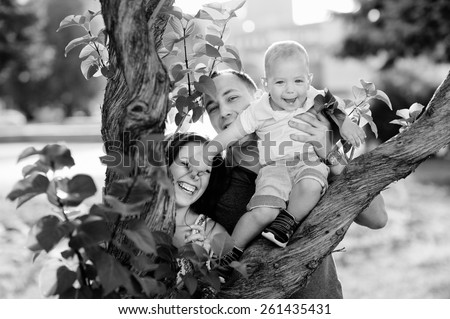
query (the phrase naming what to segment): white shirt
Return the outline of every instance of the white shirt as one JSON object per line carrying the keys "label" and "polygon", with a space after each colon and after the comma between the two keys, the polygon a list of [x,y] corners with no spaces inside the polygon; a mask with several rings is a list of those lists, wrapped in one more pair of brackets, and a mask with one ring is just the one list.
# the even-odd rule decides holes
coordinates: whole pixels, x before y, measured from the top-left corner
{"label": "white shirt", "polygon": [[[259,138],[258,143],[259,158],[262,165],[272,161],[291,159],[297,156],[303,156],[307,154],[315,153],[314,148],[308,143],[293,141],[290,137],[291,134],[307,134],[289,126],[288,123],[294,116],[305,113],[314,106],[314,98],[319,94],[324,95],[324,92],[316,89],[311,86],[307,93],[307,97],[303,106],[293,111],[277,110],[273,110],[269,101],[269,95],[266,93],[258,100],[253,103],[239,115],[239,119],[246,133],[249,134],[255,132]],[[301,120],[295,119],[293,120],[301,123]]]}

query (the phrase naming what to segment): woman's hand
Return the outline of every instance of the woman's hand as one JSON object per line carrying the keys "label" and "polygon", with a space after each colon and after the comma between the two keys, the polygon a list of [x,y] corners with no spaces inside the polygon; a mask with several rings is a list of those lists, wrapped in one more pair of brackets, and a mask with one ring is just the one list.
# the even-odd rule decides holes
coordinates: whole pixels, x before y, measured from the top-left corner
{"label": "woman's hand", "polygon": [[311,144],[315,148],[316,154],[324,160],[331,149],[332,145],[331,136],[331,124],[325,117],[321,112],[316,115],[313,113],[307,112],[296,116],[295,115],[294,119],[299,119],[304,122],[298,122],[292,119],[289,123],[290,126],[297,129],[306,134],[291,134],[291,139],[297,141]]}
{"label": "woman's hand", "polygon": [[185,238],[185,243],[194,243],[204,247],[206,249],[205,250],[209,251],[210,247],[210,240],[206,237],[204,226],[194,224],[189,226],[191,229],[190,234],[187,234]]}

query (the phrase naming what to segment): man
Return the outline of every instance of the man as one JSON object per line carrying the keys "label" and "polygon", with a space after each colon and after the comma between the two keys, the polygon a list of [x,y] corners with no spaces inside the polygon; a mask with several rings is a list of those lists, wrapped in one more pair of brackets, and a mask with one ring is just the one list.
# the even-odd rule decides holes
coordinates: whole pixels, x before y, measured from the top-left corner
{"label": "man", "polygon": [[[230,167],[228,184],[226,189],[219,199],[216,210],[211,217],[226,228],[228,232],[232,233],[234,227],[241,216],[246,213],[246,206],[255,191],[255,180],[260,168],[255,136],[253,134],[245,137],[235,145],[230,148],[227,153],[227,160]],[[228,70],[217,73],[213,76],[216,89],[216,97],[205,96],[205,107],[215,131],[220,132],[230,125],[247,106],[258,97],[258,91],[253,81],[245,74]],[[312,298],[317,299],[342,298],[342,288],[337,276],[335,265],[331,255],[325,257],[322,263],[311,276],[307,285],[293,294],[292,298],[301,299]],[[289,125],[305,133],[292,136],[293,140],[310,143],[316,148],[316,152],[322,159],[326,159],[329,152],[328,148],[323,146],[331,145],[328,141],[330,124],[322,114],[316,116],[307,113],[299,116],[304,122],[290,122]],[[382,197],[378,196],[365,211],[356,218],[355,222],[373,229],[384,227],[387,221],[387,217]],[[330,167],[332,173],[338,174],[343,170],[344,166],[338,164]]]}

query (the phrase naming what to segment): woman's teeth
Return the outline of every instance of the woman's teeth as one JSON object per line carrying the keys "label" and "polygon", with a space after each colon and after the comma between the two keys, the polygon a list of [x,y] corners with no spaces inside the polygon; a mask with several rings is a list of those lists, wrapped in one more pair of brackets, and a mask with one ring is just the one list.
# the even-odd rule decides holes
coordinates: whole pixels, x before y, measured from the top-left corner
{"label": "woman's teeth", "polygon": [[178,182],[179,187],[188,193],[192,195],[196,190],[198,188],[194,186],[184,182]]}

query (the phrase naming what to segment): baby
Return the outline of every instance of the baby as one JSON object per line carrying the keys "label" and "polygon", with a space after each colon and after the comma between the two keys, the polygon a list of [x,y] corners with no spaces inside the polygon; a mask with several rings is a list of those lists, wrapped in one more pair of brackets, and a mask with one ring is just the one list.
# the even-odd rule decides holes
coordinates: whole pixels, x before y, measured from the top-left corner
{"label": "baby", "polygon": [[[294,116],[307,112],[316,113],[322,111],[323,106],[315,104],[315,96],[325,94],[311,86],[312,75],[309,71],[309,57],[303,46],[293,41],[284,41],[272,44],[265,53],[265,75],[263,82],[266,93],[257,101],[248,106],[231,125],[205,146],[203,156],[208,161],[232,144],[250,133],[256,132],[258,139],[258,148],[261,167],[256,182],[256,191],[247,206],[248,211],[239,221],[232,234],[235,244],[232,254],[227,257],[227,264],[239,259],[247,245],[262,231],[263,236],[281,247],[285,247],[299,224],[315,206],[327,188],[327,179],[330,168],[322,162],[311,145],[291,140],[290,135],[299,133],[287,124]],[[349,119],[343,110],[338,107],[334,111],[334,118],[337,119],[341,135],[354,146],[364,142],[365,132]],[[276,223],[272,223],[276,218]]]}

